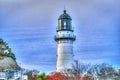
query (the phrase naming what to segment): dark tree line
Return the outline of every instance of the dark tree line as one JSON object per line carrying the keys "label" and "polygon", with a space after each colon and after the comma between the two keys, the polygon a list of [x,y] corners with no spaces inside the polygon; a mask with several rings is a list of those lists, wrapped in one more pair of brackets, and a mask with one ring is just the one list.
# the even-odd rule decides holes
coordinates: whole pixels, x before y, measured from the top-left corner
{"label": "dark tree line", "polygon": [[12,59],[16,60],[15,56],[11,49],[6,42],[1,39],[0,40],[0,56],[4,56],[14,58]]}

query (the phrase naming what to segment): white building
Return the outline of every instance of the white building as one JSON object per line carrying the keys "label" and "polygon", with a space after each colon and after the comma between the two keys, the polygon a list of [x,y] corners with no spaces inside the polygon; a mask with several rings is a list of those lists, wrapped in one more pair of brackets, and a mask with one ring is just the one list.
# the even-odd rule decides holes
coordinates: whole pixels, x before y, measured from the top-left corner
{"label": "white building", "polygon": [[28,76],[21,73],[21,71],[3,71],[5,72],[0,72],[0,80],[28,80]]}
{"label": "white building", "polygon": [[64,70],[69,69],[70,69],[72,68],[73,60],[74,62],[73,58],[74,54],[73,53],[73,42],[75,41],[76,37],[74,34],[74,31],[72,27],[72,20],[70,16],[66,13],[66,10],[64,10],[64,13],[59,16],[58,20],[58,24],[57,35],[55,36],[55,40],[58,44],[57,59],[57,72],[64,72]]}
{"label": "white building", "polygon": [[6,78],[6,74],[2,72],[0,72],[0,80],[8,80]]}

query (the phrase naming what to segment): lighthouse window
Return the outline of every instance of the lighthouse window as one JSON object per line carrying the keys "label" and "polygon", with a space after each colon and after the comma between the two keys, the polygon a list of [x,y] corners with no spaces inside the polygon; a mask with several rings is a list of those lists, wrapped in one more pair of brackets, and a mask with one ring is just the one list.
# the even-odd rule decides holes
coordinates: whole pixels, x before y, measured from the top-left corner
{"label": "lighthouse window", "polygon": [[66,21],[64,21],[64,25],[66,28]]}
{"label": "lighthouse window", "polygon": [[71,21],[69,22],[70,28],[71,29],[72,29],[71,26]]}
{"label": "lighthouse window", "polygon": [[66,29],[66,21],[64,21],[63,26],[64,24],[64,29]]}
{"label": "lighthouse window", "polygon": [[61,20],[59,20],[59,25],[61,28]]}

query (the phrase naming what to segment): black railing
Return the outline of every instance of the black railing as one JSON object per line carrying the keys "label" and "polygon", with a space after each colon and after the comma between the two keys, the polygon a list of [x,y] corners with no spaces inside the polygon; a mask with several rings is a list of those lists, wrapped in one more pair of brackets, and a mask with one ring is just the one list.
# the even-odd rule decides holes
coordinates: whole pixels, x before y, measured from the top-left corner
{"label": "black railing", "polygon": [[55,41],[57,41],[63,39],[69,39],[74,41],[76,38],[76,36],[74,35],[70,35],[66,34],[68,35],[58,35],[60,36],[56,35],[55,36]]}
{"label": "black railing", "polygon": [[56,28],[57,32],[60,31],[72,31],[73,33],[74,29],[73,27],[71,28]]}

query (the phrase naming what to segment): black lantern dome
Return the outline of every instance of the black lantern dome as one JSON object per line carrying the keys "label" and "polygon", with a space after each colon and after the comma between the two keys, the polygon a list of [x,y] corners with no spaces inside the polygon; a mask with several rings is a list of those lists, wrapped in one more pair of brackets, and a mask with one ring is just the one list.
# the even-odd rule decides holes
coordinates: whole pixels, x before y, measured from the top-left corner
{"label": "black lantern dome", "polygon": [[59,16],[59,20],[62,19],[71,19],[71,16],[70,18],[69,14],[66,13],[66,10],[64,10],[64,13]]}
{"label": "black lantern dome", "polygon": [[69,31],[73,31],[72,28],[72,21],[71,23],[72,20],[70,16],[70,15],[67,14],[66,10],[64,10],[63,14],[60,15],[58,19],[58,30],[56,31],[61,31],[65,30]]}

